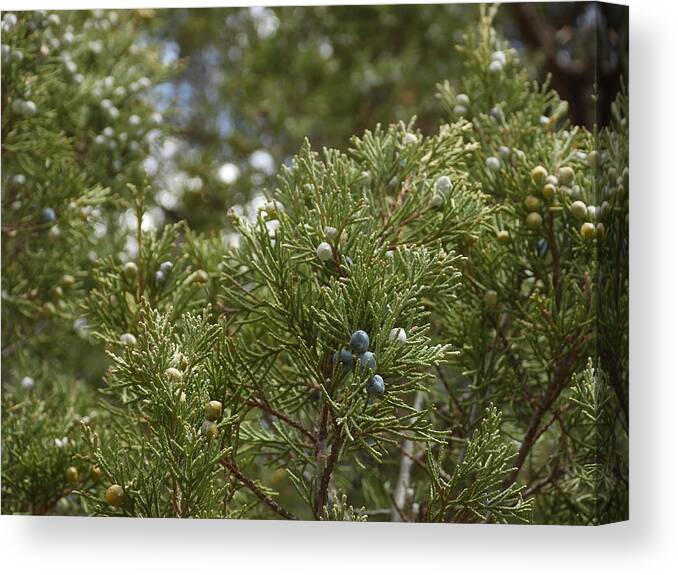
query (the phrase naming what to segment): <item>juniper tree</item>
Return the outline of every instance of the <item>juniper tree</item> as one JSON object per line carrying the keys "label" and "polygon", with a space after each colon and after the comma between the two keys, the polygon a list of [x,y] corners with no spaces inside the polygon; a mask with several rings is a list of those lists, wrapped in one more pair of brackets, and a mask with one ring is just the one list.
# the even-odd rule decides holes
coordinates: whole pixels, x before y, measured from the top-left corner
{"label": "juniper tree", "polygon": [[[308,140],[288,166],[283,166],[264,206],[250,219],[236,206],[227,215],[239,240],[234,246],[218,235],[195,234],[182,222],[156,230],[142,225],[151,203],[148,185],[130,171],[115,195],[116,207],[133,216],[135,253],[127,262],[103,245],[80,303],[95,342],[109,357],[95,417],[85,422],[66,456],[34,433],[26,420],[38,412],[37,422],[65,421],[68,401],[74,413],[94,401],[77,390],[50,398],[37,382],[31,391],[21,388],[16,358],[3,389],[3,509],[14,512],[50,512],[57,497],[72,490],[80,512],[97,515],[414,521],[596,523],[622,519],[627,515],[627,294],[628,105],[624,90],[614,108],[615,125],[590,132],[567,122],[567,105],[553,91],[530,80],[513,50],[492,30],[493,9],[484,9],[459,46],[464,73],[458,85],[443,82],[438,91],[446,113],[435,132],[421,132],[415,120],[376,127],[352,139],[346,150],[314,149]],[[92,181],[109,182],[105,174],[92,173]]]}
{"label": "juniper tree", "polygon": [[4,14],[2,24],[2,249],[3,511],[44,513],[52,510],[62,494],[71,490],[65,483],[65,469],[73,464],[80,445],[78,420],[96,409],[96,393],[87,380],[101,369],[100,352],[90,343],[80,302],[90,287],[94,259],[119,252],[127,242],[119,224],[123,207],[118,198],[128,182],[142,182],[141,162],[148,156],[151,137],[160,120],[147,98],[151,84],[162,74],[155,52],[138,45],[136,15],[117,11],[108,14],[24,12]]}

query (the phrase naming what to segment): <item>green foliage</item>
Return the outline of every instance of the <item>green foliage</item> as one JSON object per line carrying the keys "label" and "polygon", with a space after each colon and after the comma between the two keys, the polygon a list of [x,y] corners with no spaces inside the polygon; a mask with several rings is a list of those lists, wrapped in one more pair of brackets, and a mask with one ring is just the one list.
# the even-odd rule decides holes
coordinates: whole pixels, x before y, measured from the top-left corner
{"label": "green foliage", "polygon": [[517,450],[503,439],[500,431],[501,415],[491,405],[471,438],[463,454],[463,458],[450,477],[441,476],[439,469],[440,464],[430,460],[429,465],[433,472],[431,486],[432,495],[428,510],[428,520],[432,521],[463,522],[467,521],[494,522],[506,523],[511,522],[529,522],[531,514],[531,504],[522,499],[520,486],[513,484],[505,487],[505,479],[517,454]]}
{"label": "green foliage", "polygon": [[[227,214],[233,234],[197,234],[183,221],[155,229],[148,224],[153,199],[149,193],[165,180],[157,173],[147,184],[140,174],[141,148],[137,157],[101,151],[94,140],[80,159],[71,138],[49,160],[40,176],[25,170],[45,195],[35,204],[16,202],[25,198],[3,178],[3,512],[65,513],[60,503],[67,494],[70,513],[139,516],[596,524],[625,518],[628,511],[628,101],[624,90],[612,112],[616,122],[593,132],[569,124],[566,102],[547,86],[530,80],[516,53],[493,31],[494,8],[483,8],[458,49],[462,74],[456,87],[445,81],[438,87],[446,118],[378,125],[351,139],[347,149],[314,151],[308,139],[282,168],[265,204],[254,211],[235,204]],[[31,143],[3,153],[3,175],[17,166],[44,163],[43,139],[63,137],[95,139],[101,117],[84,98],[81,123],[52,112],[59,107],[45,95],[33,117],[16,116],[13,106],[3,106],[3,145],[20,142],[19,133]],[[107,368],[103,377],[82,384],[65,351],[73,340],[72,321],[84,314],[76,340],[85,343]],[[118,53],[115,79],[155,62],[153,47]],[[120,108],[116,121],[154,117],[150,102],[143,97],[109,104]],[[3,66],[3,102],[15,102],[27,72]],[[70,202],[96,204],[98,221],[68,218]],[[87,36],[112,25],[111,16],[73,21]],[[350,352],[349,340],[357,329],[369,334],[369,356]],[[128,45],[139,14],[132,13],[116,33],[115,45]],[[21,17],[16,46],[42,31]],[[46,205],[55,208],[58,223],[31,224]],[[43,236],[56,226],[73,231],[58,240]],[[30,71],[39,80],[53,78],[47,67]],[[20,385],[23,374],[35,374],[35,387]],[[21,235],[42,243],[22,250]],[[99,86],[85,73],[82,85]],[[63,90],[80,91],[62,79]],[[36,52],[43,37],[31,39]]]}

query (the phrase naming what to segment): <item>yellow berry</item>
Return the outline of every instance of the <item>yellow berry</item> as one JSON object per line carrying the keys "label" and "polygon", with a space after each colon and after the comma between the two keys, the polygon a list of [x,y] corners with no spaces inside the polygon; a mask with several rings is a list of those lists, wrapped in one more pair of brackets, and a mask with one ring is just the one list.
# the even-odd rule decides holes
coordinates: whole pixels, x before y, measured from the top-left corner
{"label": "yellow berry", "polygon": [[559,168],[558,173],[558,182],[562,185],[569,185],[573,182],[575,177],[575,173],[573,169],[568,166],[563,167]]}
{"label": "yellow berry", "polygon": [[596,229],[593,223],[587,222],[581,225],[580,234],[586,239],[593,239],[596,233]]}
{"label": "yellow berry", "polygon": [[508,231],[506,230],[502,230],[497,232],[496,236],[498,241],[502,243],[508,243],[510,240],[510,235]]}
{"label": "yellow berry", "polygon": [[106,503],[114,507],[119,507],[122,505],[125,496],[123,488],[117,484],[113,484],[107,488],[104,496]]}
{"label": "yellow berry", "polygon": [[547,170],[543,166],[539,165],[531,170],[531,178],[533,182],[537,185],[543,185],[544,182],[548,174]]}
{"label": "yellow berry", "polygon": [[203,284],[208,282],[209,278],[208,274],[205,270],[199,269],[192,274],[194,283],[198,283]]}
{"label": "yellow berry", "polygon": [[49,316],[53,316],[56,312],[56,308],[54,304],[50,302],[45,302],[42,307],[42,311],[44,315]]}
{"label": "yellow berry", "polygon": [[223,407],[221,402],[214,400],[208,402],[205,406],[205,415],[206,419],[211,421],[215,421],[221,417]]}
{"label": "yellow berry", "polygon": [[543,197],[548,201],[551,201],[555,196],[556,189],[554,185],[550,183],[548,183],[543,187],[542,192]]}
{"label": "yellow berry", "polygon": [[526,220],[526,224],[529,229],[533,230],[537,230],[541,228],[543,221],[542,216],[538,213],[532,212],[528,214]]}
{"label": "yellow berry", "polygon": [[79,474],[77,468],[71,466],[66,469],[65,473],[66,481],[69,483],[74,484],[72,483],[77,483],[79,478]]}
{"label": "yellow berry", "polygon": [[208,439],[216,438],[219,432],[217,424],[212,421],[205,420],[202,425],[201,430],[201,434]]}
{"label": "yellow berry", "polygon": [[92,465],[90,469],[90,474],[93,480],[96,481],[102,476],[102,471],[100,467],[96,465]]}
{"label": "yellow berry", "polygon": [[588,212],[587,207],[585,203],[579,200],[577,200],[571,204],[570,209],[571,214],[576,218],[581,220],[585,218]]}
{"label": "yellow berry", "polygon": [[172,381],[180,382],[181,381],[183,376],[181,371],[173,367],[172,367],[165,369],[165,375]]}
{"label": "yellow berry", "polygon": [[63,287],[67,288],[72,287],[75,283],[75,277],[69,274],[65,274],[62,278],[61,282],[63,286]]}
{"label": "yellow berry", "polygon": [[541,200],[535,196],[531,195],[527,195],[524,201],[524,205],[528,212],[535,212],[539,210],[541,206]]}
{"label": "yellow berry", "polygon": [[123,268],[123,272],[126,277],[130,278],[134,278],[137,276],[138,270],[136,263],[132,262],[128,262],[124,264]]}

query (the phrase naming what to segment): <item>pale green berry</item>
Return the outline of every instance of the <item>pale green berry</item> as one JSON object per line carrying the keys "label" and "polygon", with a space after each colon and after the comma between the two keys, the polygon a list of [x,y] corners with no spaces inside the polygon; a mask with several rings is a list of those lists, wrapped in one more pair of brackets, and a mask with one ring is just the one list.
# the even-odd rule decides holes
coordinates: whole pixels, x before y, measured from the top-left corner
{"label": "pale green berry", "polygon": [[593,223],[585,222],[580,229],[580,234],[586,239],[593,239],[596,233],[596,229]]}
{"label": "pale green berry", "polygon": [[579,200],[577,200],[571,204],[570,209],[570,213],[577,219],[583,220],[586,216],[588,212],[587,207],[585,203]]}
{"label": "pale green berry", "polygon": [[540,209],[541,205],[541,200],[535,196],[531,195],[527,195],[524,201],[524,206],[528,212],[536,212]]}
{"label": "pale green berry", "polygon": [[205,418],[210,421],[215,421],[221,417],[223,411],[223,407],[221,402],[214,400],[207,402],[204,409]]}
{"label": "pale green berry", "polygon": [[466,94],[462,93],[461,93],[456,96],[456,102],[461,105],[464,106],[468,106],[470,103],[470,99]]}
{"label": "pale green berry", "polygon": [[126,262],[123,267],[123,272],[126,277],[131,278],[135,278],[138,273],[138,268],[135,262]]}
{"label": "pale green berry", "polygon": [[550,202],[555,197],[556,189],[554,185],[549,183],[544,186],[542,190],[542,194],[545,199],[546,200]]}
{"label": "pale green berry", "polygon": [[119,339],[121,344],[125,345],[126,346],[134,346],[137,344],[137,340],[135,336],[133,334],[129,333],[123,333],[120,337]]}
{"label": "pale green berry", "polygon": [[182,373],[178,368],[170,367],[165,370],[165,375],[170,381],[177,382],[181,382],[183,377]]}
{"label": "pale green berry", "polygon": [[500,162],[499,158],[493,156],[486,158],[486,165],[489,169],[493,171],[497,171],[500,170],[501,166],[501,162]]}
{"label": "pale green berry", "polygon": [[201,434],[208,439],[216,438],[219,432],[217,424],[209,420],[205,420],[201,427]]}
{"label": "pale green berry", "polygon": [[497,239],[499,242],[504,244],[509,242],[510,240],[510,235],[508,231],[506,230],[499,230],[496,235]]}
{"label": "pale green berry", "polygon": [[316,251],[317,257],[322,261],[329,261],[332,257],[332,248],[330,244],[326,242],[322,242],[317,246]]}
{"label": "pale green berry", "polygon": [[529,229],[533,230],[537,230],[541,228],[543,221],[542,217],[539,213],[535,212],[530,212],[526,219],[526,224]]}
{"label": "pale green berry", "polygon": [[573,169],[568,166],[563,167],[559,168],[558,173],[558,180],[559,184],[567,186],[573,183],[575,177],[575,173]]}
{"label": "pale green berry", "polygon": [[543,185],[548,174],[547,170],[541,165],[532,169],[530,175],[533,182],[537,185]]}

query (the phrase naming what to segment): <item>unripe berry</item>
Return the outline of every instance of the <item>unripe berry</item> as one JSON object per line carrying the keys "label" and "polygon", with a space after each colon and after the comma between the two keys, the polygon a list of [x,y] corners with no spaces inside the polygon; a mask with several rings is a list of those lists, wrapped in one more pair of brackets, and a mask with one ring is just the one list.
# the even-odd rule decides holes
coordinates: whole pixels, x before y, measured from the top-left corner
{"label": "unripe berry", "polygon": [[571,204],[570,209],[571,214],[577,219],[581,220],[585,218],[588,212],[587,207],[585,203],[579,200],[577,200]]}
{"label": "unripe berry", "polygon": [[113,484],[107,488],[105,493],[104,498],[107,504],[114,507],[118,507],[122,506],[124,500],[125,494],[123,488],[117,484]]}
{"label": "unripe berry", "polygon": [[418,139],[416,135],[408,132],[403,138],[403,143],[407,145],[412,145],[417,143]]}
{"label": "unripe berry", "polygon": [[500,51],[495,51],[491,56],[491,60],[500,62],[503,65],[505,65],[507,60],[506,55],[504,51],[498,50]]}
{"label": "unripe berry", "polygon": [[369,336],[365,331],[361,330],[356,330],[351,336],[349,343],[349,345],[354,353],[359,354],[364,352],[369,349]]}
{"label": "unripe berry", "polygon": [[65,477],[67,482],[72,484],[77,483],[79,478],[79,474],[77,468],[71,466],[66,469],[65,473]]}
{"label": "unripe berry", "polygon": [[528,212],[536,212],[540,209],[541,205],[541,200],[533,195],[527,195],[524,201],[524,205]]}
{"label": "unripe berry", "polygon": [[437,192],[432,195],[430,202],[431,207],[435,209],[439,208],[443,205],[445,201],[445,197],[440,193]]}
{"label": "unripe berry", "polygon": [[492,290],[487,290],[484,295],[484,304],[487,309],[493,309],[496,307],[498,300],[498,295],[496,291]]}
{"label": "unripe berry", "polygon": [[217,437],[219,432],[217,424],[212,421],[205,420],[201,427],[201,434],[209,440]]}
{"label": "unripe berry", "polygon": [[590,167],[595,167],[598,165],[599,159],[599,155],[598,151],[594,150],[588,154],[587,159],[587,165]]}
{"label": "unripe berry", "polygon": [[135,278],[138,273],[138,268],[135,262],[126,262],[123,267],[123,272],[126,277],[131,278]]}
{"label": "unripe berry", "polygon": [[470,104],[470,100],[468,96],[463,93],[461,93],[456,96],[456,102],[461,105],[463,106],[467,106]]}
{"label": "unripe berry", "polygon": [[346,348],[342,348],[339,352],[335,352],[333,358],[333,362],[339,364],[344,370],[349,371],[353,369],[354,365],[354,361],[353,356],[350,350]]}
{"label": "unripe berry", "polygon": [[596,231],[594,224],[590,223],[591,222],[587,222],[581,225],[580,234],[586,239],[593,239],[595,235]]}
{"label": "unripe berry", "polygon": [[500,243],[507,244],[510,240],[510,235],[508,231],[506,230],[499,230],[496,235],[497,239]]}
{"label": "unripe berry", "polygon": [[332,257],[332,248],[328,242],[322,242],[317,246],[316,251],[317,257],[322,261],[329,261]]}
{"label": "unripe berry", "polygon": [[375,354],[369,351],[366,351],[359,355],[358,359],[361,370],[368,368],[372,370],[376,370],[377,366]]}
{"label": "unripe berry", "polygon": [[532,169],[530,175],[533,182],[537,185],[543,185],[545,181],[548,174],[547,170],[541,165]]}
{"label": "unripe berry", "polygon": [[90,474],[93,480],[96,481],[101,478],[102,475],[102,471],[100,467],[96,465],[92,465],[90,469]]}
{"label": "unripe berry", "polygon": [[439,177],[436,181],[435,186],[436,191],[442,194],[447,194],[451,189],[452,185],[451,181],[449,177],[445,175]]}
{"label": "unripe berry", "polygon": [[488,70],[492,73],[499,73],[503,68],[503,63],[497,60],[493,60],[490,64],[488,68]]}
{"label": "unripe berry", "polygon": [[383,378],[379,375],[375,374],[367,381],[366,389],[369,395],[375,396],[379,396],[383,395],[385,390],[385,386]]}
{"label": "unripe berry", "polygon": [[573,183],[575,176],[574,170],[570,166],[567,166],[559,168],[558,173],[558,182],[562,185],[569,185]]}
{"label": "unripe berry", "polygon": [[602,239],[605,235],[605,231],[606,231],[604,224],[601,222],[596,225],[596,233],[598,237]]}
{"label": "unripe berry", "polygon": [[407,336],[405,330],[402,328],[398,328],[396,327],[391,330],[389,334],[389,341],[398,341],[404,344],[407,340]]}
{"label": "unripe berry", "polygon": [[170,367],[165,370],[165,376],[171,381],[178,382],[182,382],[183,375],[181,371],[173,367]]}
{"label": "unripe berry", "polygon": [[120,337],[119,339],[122,344],[126,346],[135,346],[137,342],[136,338],[133,334],[129,333],[123,333]]}
{"label": "unripe berry", "polygon": [[555,196],[556,189],[554,185],[549,183],[544,186],[542,190],[542,194],[545,199],[545,200],[550,202]]}
{"label": "unripe berry", "polygon": [[56,308],[54,304],[50,302],[45,302],[42,307],[42,311],[44,315],[48,316],[53,316],[56,312]]}
{"label": "unripe berry", "polygon": [[526,220],[526,224],[528,228],[535,231],[540,229],[542,225],[543,221],[542,216],[536,212],[532,212],[528,214]]}
{"label": "unripe berry", "polygon": [[69,274],[65,274],[62,278],[61,283],[63,287],[68,288],[72,287],[75,283],[75,277]]}
{"label": "unripe berry", "polygon": [[458,116],[462,116],[466,114],[468,109],[464,106],[460,105],[456,105],[453,109],[453,114],[457,115]]}
{"label": "unripe berry", "polygon": [[210,421],[215,421],[221,417],[223,411],[223,407],[221,402],[214,400],[207,402],[204,409],[205,418]]}
{"label": "unripe berry", "polygon": [[192,273],[194,283],[203,284],[207,283],[209,280],[209,275],[207,271],[200,269]]}
{"label": "unripe berry", "polygon": [[493,171],[497,171],[500,170],[501,166],[501,162],[500,161],[497,157],[491,156],[486,159],[486,165],[489,169]]}

